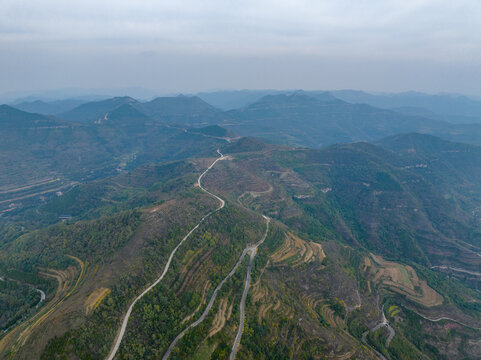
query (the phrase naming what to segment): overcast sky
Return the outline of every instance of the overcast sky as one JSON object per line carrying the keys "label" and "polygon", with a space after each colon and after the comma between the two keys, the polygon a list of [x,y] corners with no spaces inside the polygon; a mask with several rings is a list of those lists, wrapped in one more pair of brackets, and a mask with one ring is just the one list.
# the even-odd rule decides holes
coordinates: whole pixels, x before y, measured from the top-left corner
{"label": "overcast sky", "polygon": [[416,90],[430,92],[457,92],[481,95],[481,0],[298,0],[294,1],[232,0],[139,0],[135,1],[111,0],[0,0],[0,93],[73,87],[87,89],[141,87],[161,92],[191,92],[216,89],[266,88],[277,89],[335,89],[350,88],[374,91],[393,91]]}

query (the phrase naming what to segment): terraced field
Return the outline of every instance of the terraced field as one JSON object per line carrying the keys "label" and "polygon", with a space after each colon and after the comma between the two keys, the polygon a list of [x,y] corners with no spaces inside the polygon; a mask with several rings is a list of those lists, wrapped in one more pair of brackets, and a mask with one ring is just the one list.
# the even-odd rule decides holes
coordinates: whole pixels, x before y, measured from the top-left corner
{"label": "terraced field", "polygon": [[31,334],[43,323],[48,320],[49,316],[68,298],[69,298],[78,287],[85,274],[86,267],[83,261],[76,257],[71,255],[66,255],[78,263],[79,269],[71,266],[66,269],[61,271],[54,269],[45,269],[39,273],[47,277],[55,278],[58,283],[57,291],[53,299],[48,303],[35,315],[26,321],[10,331],[7,335],[0,340],[0,353],[7,349],[11,349],[11,353],[15,354],[20,347],[24,346]]}
{"label": "terraced field", "polygon": [[370,254],[370,257],[364,257],[364,270],[375,284],[379,285],[389,290],[405,296],[410,300],[426,307],[434,307],[443,304],[443,297],[428,285],[426,281],[419,278],[415,270],[410,266],[384,260],[381,256]]}
{"label": "terraced field", "polygon": [[271,255],[272,264],[287,263],[294,267],[317,260],[321,262],[326,257],[321,244],[310,241],[303,240],[297,236],[290,232],[286,234],[284,244]]}

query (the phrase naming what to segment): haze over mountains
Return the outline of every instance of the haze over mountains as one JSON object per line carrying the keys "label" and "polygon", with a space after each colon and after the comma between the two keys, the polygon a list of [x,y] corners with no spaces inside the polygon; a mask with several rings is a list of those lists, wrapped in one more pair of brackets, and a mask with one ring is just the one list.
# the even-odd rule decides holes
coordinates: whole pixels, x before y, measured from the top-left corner
{"label": "haze over mountains", "polygon": [[[375,95],[352,91],[324,92],[284,92],[276,91],[274,95],[266,95],[269,91],[241,91],[199,94],[218,106],[226,96],[236,102],[239,108],[224,112],[194,96],[161,97],[148,102],[141,102],[129,97],[121,97],[86,103],[62,113],[50,113],[64,119],[80,122],[90,122],[99,120],[122,104],[129,104],[145,115],[162,122],[170,122],[197,127],[210,124],[223,124],[237,130],[239,134],[261,136],[270,140],[298,145],[319,147],[343,141],[370,140],[397,133],[414,131],[432,134],[450,140],[479,144],[481,109],[481,102],[463,96],[447,95],[429,95],[418,93],[411,93],[387,95]],[[321,136],[316,140],[305,137],[314,124],[316,128],[312,134],[315,138],[321,132]],[[279,111],[283,113],[273,121],[267,118]],[[289,98],[289,109],[281,109]],[[245,119],[245,114],[253,115],[249,119]],[[258,121],[260,127],[252,128],[252,124],[256,125]],[[290,133],[288,138],[282,138],[286,133]],[[299,122],[300,117],[305,117]]]}
{"label": "haze over mountains", "polygon": [[[16,104],[20,108],[40,111],[31,113],[8,105],[0,105],[0,229],[0,317],[0,359],[51,359],[160,358],[169,354],[173,358],[226,359],[232,351],[241,359],[335,359],[478,359],[481,347],[481,132],[478,101],[462,97],[415,94],[373,95],[357,92],[243,91],[156,98],[145,102],[126,96],[89,101],[71,100]],[[242,320],[240,347],[234,346]]]}
{"label": "haze over mountains", "polygon": [[[251,103],[237,109],[222,111],[196,96],[159,97],[147,102],[142,102],[130,97],[118,97],[78,104],[79,100],[56,101],[51,103],[33,102],[27,108],[51,112],[45,115],[21,111],[7,105],[2,105],[0,113],[0,130],[5,141],[1,144],[5,155],[1,157],[4,170],[1,184],[7,185],[13,176],[27,184],[34,180],[57,178],[63,179],[62,186],[86,177],[92,178],[119,169],[134,167],[147,162],[180,158],[200,150],[196,135],[189,129],[217,125],[229,130],[231,136],[256,136],[273,143],[295,146],[318,148],[341,142],[374,141],[397,134],[414,132],[434,135],[447,140],[481,145],[481,123],[455,124],[418,115],[410,115],[400,112],[364,104],[350,103],[339,99],[335,95],[347,97],[354,102],[364,100],[387,107],[401,105],[425,105],[432,108],[447,99],[452,103],[451,114],[470,114],[469,119],[474,120],[479,103],[463,97],[431,96],[422,94],[376,95],[350,91],[338,92],[291,92],[266,95],[261,91],[242,91],[230,93],[213,93],[209,95],[212,100],[223,99],[225,95],[243,102],[248,94]],[[226,137],[215,135],[226,131],[212,130],[212,139]],[[439,106],[439,112],[447,114],[446,107]],[[51,156],[56,159],[55,163],[50,162]]]}

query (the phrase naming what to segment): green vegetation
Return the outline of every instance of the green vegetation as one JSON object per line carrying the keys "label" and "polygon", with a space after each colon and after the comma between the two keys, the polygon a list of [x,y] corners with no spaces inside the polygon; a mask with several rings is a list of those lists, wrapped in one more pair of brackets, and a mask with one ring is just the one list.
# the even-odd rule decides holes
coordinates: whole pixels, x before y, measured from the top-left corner
{"label": "green vegetation", "polygon": [[118,213],[113,216],[90,221],[79,222],[71,224],[64,223],[26,234],[19,238],[13,243],[8,251],[11,255],[3,258],[3,263],[10,267],[14,267],[26,272],[35,272],[39,267],[65,268],[71,261],[64,255],[73,254],[85,260],[96,262],[111,256],[115,250],[123,246],[132,235],[139,224],[139,213],[135,211]]}
{"label": "green vegetation", "polygon": [[425,117],[413,116],[385,109],[380,109],[361,103],[352,104],[341,100],[327,93],[300,93],[289,94],[267,95],[243,108],[229,111],[228,115],[237,121],[228,124],[227,128],[243,136],[256,136],[274,143],[315,148],[319,148],[336,143],[363,141],[374,141],[390,135],[413,132],[429,133],[441,136],[446,139],[478,144],[481,127],[477,124],[467,128],[461,125],[457,126]]}
{"label": "green vegetation", "polygon": [[27,317],[31,314],[36,311],[35,306],[40,302],[40,293],[30,286],[24,285],[15,281],[5,279],[0,281],[0,331],[2,331],[9,328],[23,318]]}
{"label": "green vegetation", "polygon": [[[479,269],[480,260],[473,254],[479,244],[479,226],[474,216],[481,187],[476,183],[481,163],[477,148],[449,145],[407,135],[383,141],[380,147],[366,143],[336,145],[320,150],[282,148],[250,137],[232,142],[220,149],[231,157],[218,163],[201,184],[226,200],[226,207],[206,218],[179,248],[163,281],[136,303],[118,354],[119,359],[160,358],[175,337],[201,315],[215,288],[232,269],[244,248],[260,240],[266,226],[261,213],[272,217],[270,230],[255,258],[246,306],[246,319],[238,359],[306,359],[330,357],[366,359],[374,356],[370,347],[361,344],[363,333],[380,323],[382,305],[387,318],[397,334],[386,347],[386,328],[367,334],[367,342],[389,359],[446,359],[452,356],[474,360],[479,333],[473,329],[481,317],[481,298],[475,290],[477,281],[471,278],[461,281],[428,268],[433,265],[448,263],[472,271]],[[108,353],[130,302],[161,274],[171,251],[200,220],[218,206],[218,201],[193,185],[209,161],[202,159],[170,161],[201,153],[210,156],[220,143],[211,137],[231,135],[219,126],[187,130],[161,124],[161,119],[176,120],[176,113],[161,107],[165,100],[155,100],[148,115],[132,99],[120,99],[99,124],[69,125],[72,132],[86,133],[82,144],[95,144],[91,163],[73,164],[59,178],[40,180],[29,188],[14,189],[16,194],[30,194],[77,177],[82,182],[58,196],[39,199],[2,217],[0,225],[0,274],[18,281],[1,281],[0,326],[11,329],[36,312],[37,293],[30,287],[44,282],[47,298],[40,322],[24,322],[29,331],[18,357],[29,351],[45,359],[103,359]],[[247,256],[233,277],[225,283],[204,323],[188,331],[172,352],[172,359],[219,359],[229,356],[239,321],[239,307],[248,261]],[[74,289],[64,299],[55,298],[54,283],[40,278],[47,273]],[[91,312],[86,305],[102,290],[109,294]],[[428,321],[417,314],[456,317],[459,321]],[[275,99],[264,99],[256,114],[278,107]],[[114,176],[107,176],[113,168],[97,173],[91,164],[106,166],[104,161],[118,168]],[[416,297],[426,292],[438,301],[422,306]],[[320,104],[301,97],[288,100],[320,108]],[[19,333],[1,338],[12,350]],[[343,105],[324,98],[322,107],[342,109]],[[79,258],[85,265],[80,278],[78,265],[69,255]],[[78,156],[80,150],[65,147],[68,156]],[[48,133],[46,144],[51,148],[58,146]],[[68,142],[69,137],[59,130],[58,139]],[[109,148],[103,160],[94,153]],[[375,258],[381,256],[389,266],[381,266]],[[288,122],[282,111],[278,120]],[[465,152],[471,155],[459,165]],[[294,130],[290,141],[299,140]],[[81,178],[94,169],[91,178]],[[65,215],[66,221],[59,224],[58,218]]]}
{"label": "green vegetation", "polygon": [[[259,239],[263,231],[263,223],[259,217],[234,206],[229,206],[204,222],[179,251],[165,280],[143,298],[136,306],[136,311],[129,322],[126,338],[120,349],[120,357],[124,358],[131,354],[141,357],[160,356],[175,337],[185,326],[180,322],[199,305],[203,284],[208,280],[212,283],[211,291],[232,268],[245,246],[254,239]],[[152,250],[145,254],[143,267],[144,273],[139,276],[124,276],[106,299],[78,330],[68,332],[64,336],[51,340],[43,355],[46,360],[56,356],[71,356],[101,358],[105,356],[109,349],[119,325],[119,320],[129,302],[152,275],[148,271],[153,268],[156,273],[160,272],[165,256],[160,259],[157,254],[161,253],[165,254],[165,239],[152,239],[150,245]],[[183,351],[190,352],[209,329],[211,323],[207,321],[188,334],[182,342],[186,347]],[[179,276],[182,266],[180,259],[184,259],[189,253],[193,264],[197,266],[195,272],[190,271]],[[170,230],[167,243],[174,244],[185,234],[186,230],[179,228]],[[226,285],[219,297],[233,289],[242,288],[243,274]],[[223,258],[219,258],[219,262],[215,264],[212,255],[221,250]],[[239,268],[239,274],[245,273],[245,269]],[[192,258],[192,249],[196,255]]]}

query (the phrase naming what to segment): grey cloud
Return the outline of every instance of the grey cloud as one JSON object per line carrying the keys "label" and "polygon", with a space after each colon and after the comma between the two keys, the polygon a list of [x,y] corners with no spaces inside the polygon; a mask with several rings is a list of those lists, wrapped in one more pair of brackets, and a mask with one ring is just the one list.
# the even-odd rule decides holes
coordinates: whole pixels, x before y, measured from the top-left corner
{"label": "grey cloud", "polygon": [[[314,78],[318,88],[323,88],[322,79],[331,87],[357,87],[387,90],[408,88],[433,91],[452,91],[461,89],[481,93],[481,85],[474,84],[475,76],[461,75],[476,69],[474,65],[481,60],[481,26],[481,3],[475,0],[459,0],[453,3],[442,0],[358,0],[318,1],[305,0],[185,1],[159,0],[125,1],[3,0],[0,4],[0,91],[42,87],[75,86],[93,86],[97,83],[114,83],[118,86],[146,86],[158,88],[189,89],[256,87],[312,87]],[[330,68],[328,73],[317,64]]]}

